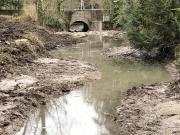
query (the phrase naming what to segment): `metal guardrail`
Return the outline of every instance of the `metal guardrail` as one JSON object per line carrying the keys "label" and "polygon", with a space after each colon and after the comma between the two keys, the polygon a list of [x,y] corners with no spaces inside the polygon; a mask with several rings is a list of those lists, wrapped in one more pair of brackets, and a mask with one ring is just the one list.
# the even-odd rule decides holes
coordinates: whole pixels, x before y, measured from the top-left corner
{"label": "metal guardrail", "polygon": [[[66,11],[110,11],[110,9],[104,9],[101,7],[102,8],[98,7],[100,8],[94,7],[93,3],[92,5],[89,3],[85,3],[84,0],[82,0],[78,2],[73,1],[72,3],[67,6],[67,4],[65,0],[64,2],[64,6],[65,8],[61,10]],[[87,4],[89,4],[89,6],[87,9]]]}
{"label": "metal guardrail", "polygon": [[61,9],[64,11],[110,11],[110,9],[63,9],[65,10]]}

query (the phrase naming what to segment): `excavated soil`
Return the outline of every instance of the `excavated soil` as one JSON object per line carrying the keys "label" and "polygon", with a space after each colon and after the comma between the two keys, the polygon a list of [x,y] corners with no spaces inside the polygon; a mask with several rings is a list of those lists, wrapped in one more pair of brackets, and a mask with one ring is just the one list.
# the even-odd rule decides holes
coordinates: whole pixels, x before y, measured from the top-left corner
{"label": "excavated soil", "polygon": [[49,49],[54,48],[58,46],[60,47],[62,46],[66,46],[75,44],[81,42],[81,39],[73,38],[70,34],[66,33],[57,34],[53,32],[49,31],[43,27],[39,26],[32,22],[23,22],[19,21],[3,20],[0,19],[0,42],[2,46],[2,43],[9,44],[7,43],[17,39],[28,38],[24,36],[27,35],[25,34],[32,32],[30,33],[35,33],[39,36],[37,37],[44,42],[44,46],[49,50]]}
{"label": "excavated soil", "polygon": [[9,19],[8,17],[4,17],[0,16],[0,78],[6,78],[9,73],[13,73],[14,71],[13,70],[14,66],[20,65],[24,65],[27,63],[32,63],[33,60],[39,57],[49,56],[48,53],[49,50],[54,49],[58,47],[69,46],[71,46],[80,42],[82,42],[82,39],[76,38],[67,33],[65,34],[66,33],[57,34],[50,31],[49,31],[43,27],[39,26],[32,22],[18,21],[17,21],[13,19]]}
{"label": "excavated soil", "polygon": [[146,58],[146,52],[141,51],[137,49],[135,49],[129,46],[120,46],[122,47],[117,47],[109,48],[104,51],[104,55],[110,58],[121,60],[121,59],[134,60],[141,60]]}
{"label": "excavated soil", "polygon": [[96,69],[91,65],[87,63],[81,62],[74,59],[56,59],[43,58],[35,60],[34,63],[21,67],[17,67],[14,70],[14,74],[5,79],[1,80],[0,85],[0,135],[11,135],[17,132],[23,125],[26,119],[28,118],[29,114],[33,113],[41,104],[46,104],[51,98],[60,96],[68,93],[71,89],[76,87],[81,86],[87,82],[94,80],[99,78],[100,76]]}
{"label": "excavated soil", "polygon": [[[107,30],[103,31],[95,31],[81,32],[66,32],[65,33],[70,35],[74,37],[75,38],[82,38],[80,39],[84,38],[84,39],[89,36],[97,36],[101,35],[103,38],[108,39],[112,39],[116,40],[114,39],[119,39],[123,38],[126,34],[127,33],[123,31],[113,30]],[[65,32],[56,32],[58,33],[56,34],[61,34]]]}
{"label": "excavated soil", "polygon": [[157,50],[154,50],[150,52],[147,52],[147,51],[134,48],[131,46],[127,44],[126,46],[115,47],[106,49],[103,53],[106,57],[112,58],[116,60],[120,60],[120,61],[125,59],[126,60],[135,61],[133,60],[146,61],[148,62],[153,61],[158,61],[159,59],[157,55],[158,54]]}
{"label": "excavated soil", "polygon": [[[116,135],[179,135],[180,133],[180,79],[180,75],[174,64],[165,62],[166,63],[162,63],[166,69],[171,75],[174,81],[158,84],[147,85],[143,85],[139,87],[134,87],[126,91],[123,96],[120,96],[124,99],[120,101],[119,105],[116,109],[115,115],[112,115],[112,122],[109,129],[113,129],[113,133]],[[105,56],[118,60],[141,60],[145,61],[153,55],[147,55],[147,51],[146,53],[128,46],[123,47],[116,47],[108,49],[104,53]]]}
{"label": "excavated soil", "polygon": [[125,97],[117,108],[117,112],[115,117],[114,119],[114,123],[116,128],[114,128],[114,132],[119,134],[120,135],[179,135],[180,133],[180,80],[177,80],[172,82],[166,83],[147,85],[143,85],[139,87],[132,87],[134,88],[128,90],[126,94],[123,96]]}
{"label": "excavated soil", "polygon": [[88,63],[79,61],[75,59],[71,58],[61,59],[55,59],[50,56],[48,52],[49,50],[65,46],[71,46],[80,42],[82,42],[82,40],[78,38],[75,38],[69,34],[60,33],[60,34],[49,31],[44,28],[30,22],[26,22],[11,20],[5,17],[0,17],[0,135],[13,135],[22,127],[24,123],[33,112],[41,106],[39,105],[45,104],[52,98],[61,96],[67,93],[74,88],[83,85],[87,82],[100,78],[100,75],[96,68]]}

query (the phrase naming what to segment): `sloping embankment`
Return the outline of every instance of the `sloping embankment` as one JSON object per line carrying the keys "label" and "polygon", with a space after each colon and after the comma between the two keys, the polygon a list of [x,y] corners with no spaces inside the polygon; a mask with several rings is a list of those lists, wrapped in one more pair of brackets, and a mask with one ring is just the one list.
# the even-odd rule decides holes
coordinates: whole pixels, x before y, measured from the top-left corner
{"label": "sloping embankment", "polygon": [[[119,105],[117,108],[116,115],[112,117],[114,117],[114,128],[113,130],[114,134],[123,135],[179,135],[180,133],[180,76],[174,64],[167,64],[163,64],[166,69],[171,75],[174,81],[164,83],[148,85],[143,85],[139,87],[134,87],[128,90],[127,91],[124,96],[124,99],[120,101]],[[138,60],[143,61],[155,57],[155,54],[150,54],[144,51],[141,51],[128,46],[116,47],[107,49],[104,53],[105,56],[118,60]]]}
{"label": "sloping embankment", "polygon": [[[120,101],[114,120],[115,128],[113,129],[115,134],[122,135],[152,135],[150,134],[157,135],[179,135],[180,133],[180,82],[179,78],[180,76],[174,64],[164,64],[165,67],[175,81],[157,84],[147,85],[143,85],[140,87],[134,87],[126,92],[122,101]],[[137,50],[127,47],[118,47],[120,48],[115,48],[108,50],[105,53],[106,56],[111,57],[117,59],[140,60],[145,60],[145,55]]]}
{"label": "sloping embankment", "polygon": [[48,101],[53,97],[57,97],[69,92],[73,88],[83,85],[84,83],[100,78],[99,74],[96,69],[90,64],[71,59],[54,59],[42,58],[37,60],[32,64],[14,69],[16,75],[5,79],[0,82],[0,135],[11,135],[19,130],[27,119],[29,115],[33,113],[35,109],[37,109],[41,104],[45,104]]}
{"label": "sloping embankment", "polygon": [[13,66],[22,65],[20,66],[27,64],[25,63],[30,63],[35,59],[39,57],[47,57],[48,55],[48,50],[55,49],[56,47],[69,46],[70,46],[79,42],[81,42],[81,40],[77,38],[73,38],[71,35],[67,34],[54,34],[53,32],[49,31],[44,28],[37,25],[33,24],[33,22],[25,22],[13,20],[3,17],[0,16],[0,78],[6,78],[6,77],[9,73],[13,73]]}
{"label": "sloping embankment", "polygon": [[179,99],[180,91],[180,81],[178,80],[179,81],[174,81],[170,83],[166,83],[149,85],[143,85],[140,87],[135,87],[131,89],[128,90],[123,101],[122,102],[117,108],[117,116],[116,123],[117,127],[122,127],[117,129],[119,134],[134,135],[147,135],[151,134],[158,135],[179,135],[180,133],[180,103]]}
{"label": "sloping embankment", "polygon": [[80,86],[87,82],[91,81],[100,77],[99,73],[93,65],[70,58],[64,59],[53,59],[49,57],[48,51],[57,47],[72,45],[82,41],[67,34],[55,34],[43,28],[31,23],[27,22],[18,22],[10,20],[5,20],[0,18],[0,80],[1,78],[0,85],[0,135],[10,135],[14,134],[22,127],[24,123],[28,118],[29,114],[32,114],[40,105],[44,104],[48,101],[53,97],[61,96],[72,90],[72,88]]}

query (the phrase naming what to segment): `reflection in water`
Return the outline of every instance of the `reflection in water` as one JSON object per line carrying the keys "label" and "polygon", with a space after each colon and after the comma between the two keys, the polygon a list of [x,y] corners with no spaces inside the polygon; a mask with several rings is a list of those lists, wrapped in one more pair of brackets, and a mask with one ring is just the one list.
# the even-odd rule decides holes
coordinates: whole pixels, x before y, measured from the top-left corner
{"label": "reflection in water", "polygon": [[26,135],[79,135],[108,135],[109,133],[104,124],[105,118],[104,118],[95,111],[94,105],[86,101],[83,90],[78,90],[70,93],[70,94],[58,99],[52,101],[46,106],[42,106],[41,110],[40,111],[38,115],[38,113],[31,119],[23,130],[19,134]]}
{"label": "reflection in water", "polygon": [[105,59],[101,54],[103,49],[107,48],[111,46],[117,46],[119,42],[111,41],[101,42],[101,37],[96,43],[91,41],[97,41],[93,38],[89,40],[89,43],[80,45],[75,48],[65,48],[61,50],[51,52],[56,56],[62,55],[63,56],[72,56],[84,61],[88,61],[97,65],[102,74],[102,79],[95,82],[91,84],[74,91],[67,95],[51,101],[48,105],[44,106],[38,111],[33,115],[26,125],[17,135],[111,135],[111,131],[106,128],[106,123],[108,123],[108,120],[104,114],[107,113],[113,113],[114,109],[113,109],[121,99],[121,92],[132,86],[137,85],[144,83],[151,83],[165,81],[170,79],[169,75],[159,64],[149,65],[143,63],[133,62],[119,62]]}

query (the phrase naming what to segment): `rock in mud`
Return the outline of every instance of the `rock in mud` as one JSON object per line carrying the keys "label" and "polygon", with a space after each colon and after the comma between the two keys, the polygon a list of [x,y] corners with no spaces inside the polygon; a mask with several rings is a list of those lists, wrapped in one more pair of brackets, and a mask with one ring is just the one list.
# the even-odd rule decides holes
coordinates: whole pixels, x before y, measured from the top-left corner
{"label": "rock in mud", "polygon": [[15,39],[15,44],[19,46],[23,44],[30,45],[30,43],[28,39],[17,39],[16,41]]}
{"label": "rock in mud", "polygon": [[16,88],[14,87],[25,88],[31,85],[36,82],[37,82],[37,79],[33,77],[25,75],[20,75],[22,76],[18,76],[14,78],[10,79],[5,79],[0,82],[0,90],[6,91],[7,90],[13,90]]}
{"label": "rock in mud", "polygon": [[177,68],[176,69],[176,65],[173,63],[169,63],[164,66],[166,69],[171,75],[173,79],[180,79],[180,74]]}
{"label": "rock in mud", "polygon": [[179,103],[176,101],[168,101],[170,102],[165,102],[157,105],[156,104],[155,109],[158,115],[163,116],[169,116],[180,115],[180,103]]}

